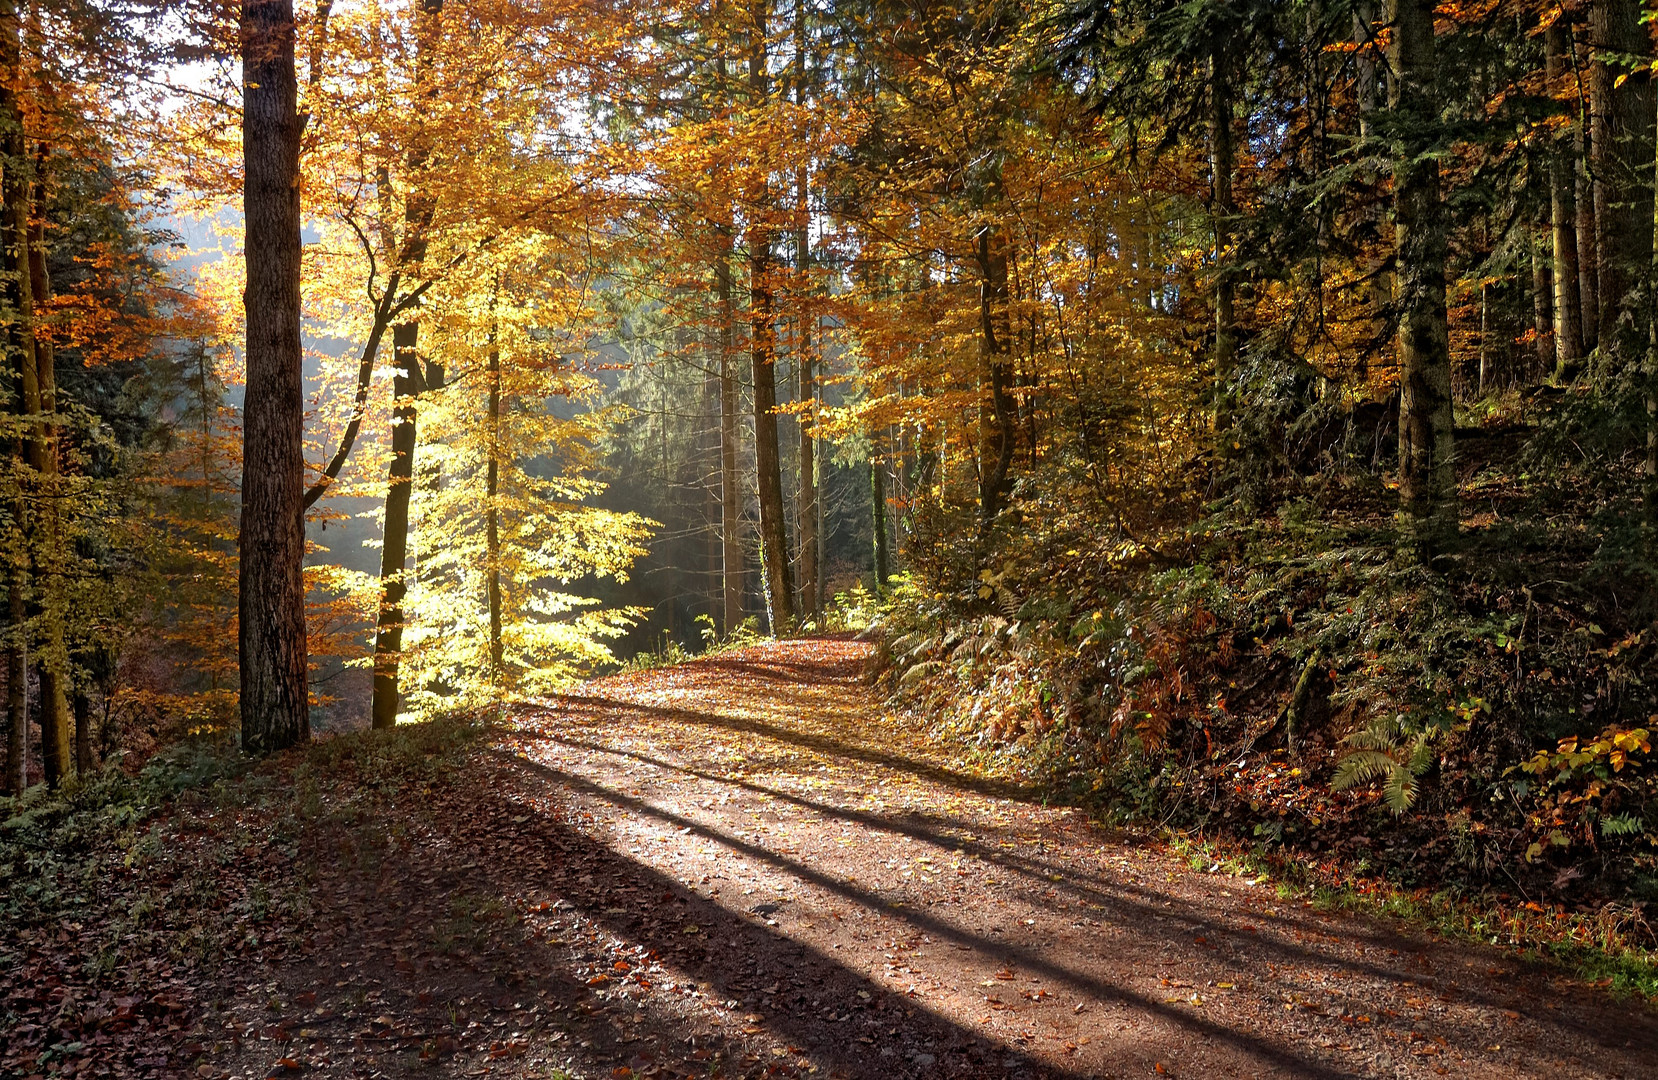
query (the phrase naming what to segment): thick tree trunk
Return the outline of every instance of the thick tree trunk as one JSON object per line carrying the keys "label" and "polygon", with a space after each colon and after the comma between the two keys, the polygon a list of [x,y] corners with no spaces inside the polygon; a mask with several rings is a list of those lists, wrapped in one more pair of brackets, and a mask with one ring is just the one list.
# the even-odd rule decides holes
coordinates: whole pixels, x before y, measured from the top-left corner
{"label": "thick tree trunk", "polygon": [[1232,426],[1232,413],[1230,384],[1236,363],[1238,346],[1235,315],[1235,282],[1232,270],[1231,225],[1236,212],[1233,191],[1235,156],[1232,126],[1233,110],[1230,64],[1223,48],[1216,48],[1211,57],[1209,136],[1211,165],[1211,215],[1214,238],[1214,301],[1215,323],[1214,363],[1215,395],[1215,429],[1221,433]]}
{"label": "thick tree trunk", "polygon": [[1434,0],[1389,0],[1390,52],[1395,79],[1389,99],[1401,128],[1394,166],[1396,263],[1398,287],[1400,382],[1401,393],[1399,431],[1400,491],[1405,510],[1418,522],[1433,522],[1438,532],[1455,522],[1446,520],[1455,503],[1453,422],[1445,279],[1447,241],[1438,162],[1427,153],[1434,148],[1439,109],[1435,81]]}
{"label": "thick tree trunk", "polygon": [[404,621],[403,601],[407,592],[408,535],[416,432],[416,385],[419,378],[418,324],[406,323],[393,328],[395,374],[392,443],[393,458],[389,469],[382,544],[381,596],[374,655],[372,726],[376,729],[394,728],[400,705],[399,677]]}
{"label": "thick tree trunk", "polygon": [[[1555,376],[1558,381],[1569,381],[1581,369],[1583,354],[1583,315],[1578,248],[1575,173],[1571,139],[1565,138],[1556,141],[1549,155],[1550,210],[1553,288],[1553,315]],[[1546,76],[1550,90],[1558,91],[1569,72],[1569,29],[1562,17],[1556,19],[1545,32]]]}
{"label": "thick tree trunk", "polygon": [[239,596],[242,744],[249,753],[267,753],[309,740],[309,714],[303,562],[303,400],[300,300],[301,236],[298,159],[302,123],[298,115],[294,49],[296,32],[292,0],[244,0],[242,24],[244,100],[243,117],[247,285],[244,299],[247,325]]}
{"label": "thick tree trunk", "polygon": [[1648,314],[1641,295],[1651,273],[1653,234],[1654,97],[1651,73],[1647,65],[1618,62],[1618,54],[1645,58],[1650,52],[1640,0],[1594,0],[1590,8],[1592,137],[1594,206],[1599,235],[1599,342],[1612,348],[1614,364],[1624,365],[1644,357],[1648,342]]}

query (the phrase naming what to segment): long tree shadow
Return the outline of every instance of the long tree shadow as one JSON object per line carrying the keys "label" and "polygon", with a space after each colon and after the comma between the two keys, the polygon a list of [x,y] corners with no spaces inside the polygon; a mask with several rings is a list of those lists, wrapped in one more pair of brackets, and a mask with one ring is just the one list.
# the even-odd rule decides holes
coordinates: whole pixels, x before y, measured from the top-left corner
{"label": "long tree shadow", "polygon": [[[1057,963],[1035,949],[985,938],[907,907],[900,917],[925,933],[1043,975],[1106,1000],[1116,1001],[1175,1022],[1194,1033],[1218,1038],[1279,1064],[1288,1065],[1282,1049],[1197,1018],[1121,987],[1087,976]],[[581,777],[533,761],[526,764],[567,785],[625,809],[689,831],[820,886],[851,902],[875,909],[887,908],[888,902],[879,895],[827,875],[763,847],[729,835]],[[1610,1022],[1604,1011],[1586,1008],[1581,1001],[1564,1013],[1529,1009],[1527,1019],[1540,1026],[1551,1025],[1589,1037],[1609,1051],[1623,1052],[1633,1045],[1658,1051],[1658,1028],[1650,1015],[1626,1016]],[[1224,930],[1236,944],[1289,965],[1323,964],[1339,970],[1368,975],[1399,987],[1423,978],[1423,972],[1347,959],[1229,928],[1193,912],[1187,919],[1190,929]],[[706,776],[711,782],[731,784],[800,804],[822,813],[845,817],[945,847],[962,848],[962,840],[919,829],[906,829],[887,819],[854,811],[848,812],[743,781]],[[1091,897],[1112,909],[1123,926],[1146,926],[1148,919],[1169,917],[1150,904],[1078,886],[1073,892]],[[1489,1041],[1489,1031],[1442,1019],[1436,1023],[1441,1038],[1450,1033],[1465,1050],[1479,1050]],[[1512,1003],[1465,987],[1454,987],[1463,999],[1493,1007],[1509,1007]],[[1425,962],[1425,950],[1401,939],[1377,934],[1381,941],[1410,949],[1408,959]],[[1318,1063],[1295,1058],[1296,1075],[1317,1076]],[[1142,897],[1161,901],[1169,898],[1155,891],[1133,887]],[[1533,976],[1547,972],[1529,965]],[[660,767],[678,768],[667,763],[652,761]]]}
{"label": "long tree shadow", "polygon": [[[1063,893],[1105,912],[1121,925],[1145,925],[1146,921],[1168,919],[1179,923],[1187,933],[1225,937],[1231,944],[1280,963],[1330,962],[1327,954],[1225,924],[1188,900],[1126,881],[1078,872],[1072,864],[1030,858],[917,823],[927,821],[950,824],[939,815],[908,814],[892,816],[836,806],[748,780],[716,774],[639,752],[557,735],[545,735],[546,741],[591,752],[610,754],[777,800],[824,816],[972,855],[1023,876],[1032,887]],[[1341,968],[1397,982],[1422,976],[1409,970],[1409,961],[1422,959],[1427,946],[1380,929],[1343,928],[1346,941],[1357,939],[1402,953],[1400,965],[1382,965],[1365,961],[1341,960]],[[1283,925],[1292,932],[1324,933],[1327,929],[1312,921],[1264,913],[1252,914],[1251,919]],[[1507,1006],[1510,1000],[1476,992],[1466,995],[1482,1004]]]}
{"label": "long tree shadow", "polygon": [[502,757],[554,784],[589,795],[721,845],[779,869],[861,907],[884,912],[941,941],[976,951],[998,962],[1035,973],[1100,1000],[1118,1003],[1165,1022],[1194,1036],[1204,1036],[1219,1041],[1262,1062],[1286,1070],[1296,1077],[1333,1078],[1349,1075],[1319,1061],[1205,1019],[1120,986],[1077,972],[1030,948],[978,936],[924,912],[908,908],[895,912],[880,895],[801,864],[758,845],[729,836],[694,820],[654,807],[644,800],[611,790],[587,779],[504,751]]}
{"label": "long tree shadow", "polygon": [[[284,967],[285,997],[319,1008],[294,1020],[305,1027],[298,1047],[287,1027],[273,1028],[279,1046],[268,1059],[305,1057],[310,1046],[355,1044],[372,1065],[473,1075],[480,1059],[511,1075],[547,1075],[513,1070],[548,1063],[547,1046],[589,1075],[770,1077],[812,1075],[901,1080],[1020,1077],[1030,1080],[1078,1080],[1076,1073],[1028,1061],[1016,1047],[967,1029],[760,923],[689,892],[678,880],[622,855],[566,821],[560,808],[526,810],[527,804],[547,804],[545,785],[511,758],[509,767],[475,784],[437,790],[421,810],[428,824],[412,829],[400,855],[363,869],[316,848],[318,925],[305,960]],[[317,1051],[311,1066],[324,1075],[333,1068]],[[676,968],[691,980],[682,983],[652,968]]]}
{"label": "long tree shadow", "polygon": [[1040,787],[969,775],[905,756],[754,719],[573,693],[556,699],[556,704],[540,706],[539,710],[555,716],[560,712],[588,714],[595,723],[607,722],[616,712],[630,712],[667,721],[725,730],[735,733],[760,736],[783,743],[890,769],[961,791],[1019,802],[1038,804],[1047,802]]}

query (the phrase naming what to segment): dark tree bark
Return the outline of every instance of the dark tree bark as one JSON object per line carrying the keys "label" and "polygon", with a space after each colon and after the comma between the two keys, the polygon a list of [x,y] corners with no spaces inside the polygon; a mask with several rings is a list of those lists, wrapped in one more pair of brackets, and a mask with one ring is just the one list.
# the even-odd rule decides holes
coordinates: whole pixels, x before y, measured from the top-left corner
{"label": "dark tree bark", "polygon": [[[0,156],[0,261],[5,276],[0,281],[6,308],[18,313],[22,307],[20,266],[25,262],[26,234],[18,229],[18,207],[27,203],[28,189],[22,164],[24,152],[19,97],[21,86],[20,26],[15,2],[0,0]],[[4,779],[6,790],[20,794],[25,788],[27,741],[27,592],[28,558],[23,544],[15,544],[6,553],[8,612],[6,647],[8,699],[8,737]],[[6,390],[14,413],[25,414],[26,384],[30,377],[19,320],[4,328]],[[17,541],[26,535],[27,501],[19,490],[10,509]],[[26,461],[27,453],[21,435],[14,435],[9,448],[14,468]]]}
{"label": "dark tree bark", "polygon": [[298,160],[302,123],[298,115],[294,48],[296,31],[292,0],[245,0],[242,11],[244,101],[243,116],[247,285],[244,297],[247,327],[239,594],[242,744],[249,753],[267,753],[306,741],[310,737],[303,564],[303,401],[300,302],[301,235]]}
{"label": "dark tree bark", "polygon": [[980,460],[980,539],[986,537],[1002,509],[1010,484],[1010,469],[1014,453],[1017,417],[1011,391],[1013,379],[1009,317],[1008,260],[1005,237],[1000,229],[986,225],[976,234],[977,256],[981,277],[980,294],[981,350],[989,393],[988,410],[981,405]]}
{"label": "dark tree bark", "polygon": [[[1583,355],[1583,314],[1578,247],[1574,152],[1571,138],[1557,139],[1549,155],[1550,211],[1554,311],[1555,377],[1562,382],[1574,378],[1581,367]],[[1550,88],[1557,90],[1569,71],[1569,29],[1562,17],[1556,19],[1545,32],[1546,75]]]}
{"label": "dark tree bark", "polygon": [[77,775],[83,777],[90,775],[96,765],[92,741],[91,701],[88,695],[77,687],[72,696],[72,707],[74,723],[74,756]]}
{"label": "dark tree bark", "polygon": [[[408,586],[407,554],[414,453],[417,441],[417,395],[442,381],[425,370],[418,351],[418,322],[412,319],[393,326],[394,363],[393,460],[389,470],[382,545],[381,596],[374,654],[371,723],[377,731],[394,727],[400,706],[400,665],[405,614],[402,605]],[[397,266],[404,277],[416,277],[427,252],[426,234],[434,212],[433,202],[422,187],[430,150],[421,139],[406,151],[407,170],[404,215],[405,231]],[[429,65],[442,11],[442,0],[420,0],[416,15],[417,48],[414,73],[417,99],[431,95]]]}
{"label": "dark tree bark", "polygon": [[1615,55],[1646,57],[1650,51],[1647,32],[1641,21],[1642,6],[1639,0],[1594,0],[1590,7],[1592,141],[1594,206],[1599,235],[1599,342],[1613,351],[1614,363],[1625,365],[1645,356],[1648,341],[1646,305],[1642,301],[1644,287],[1651,274],[1653,238],[1654,96],[1649,66],[1616,61]]}
{"label": "dark tree bark", "polygon": [[[1553,339],[1555,326],[1551,215],[1548,208],[1540,208],[1538,219],[1528,229],[1531,254],[1534,350],[1541,369],[1546,373],[1556,362],[1557,347]],[[1489,284],[1482,284],[1482,336],[1481,355],[1482,369],[1488,364],[1489,356],[1497,346],[1496,335],[1489,325]],[[1481,392],[1485,389],[1485,379],[1481,378]]]}
{"label": "dark tree bark", "polygon": [[[28,223],[27,286],[20,321],[24,333],[31,341],[35,362],[37,397],[32,404],[37,428],[29,456],[39,495],[34,521],[39,531],[34,544],[35,580],[40,592],[40,638],[42,642],[39,672],[43,758],[48,785],[59,786],[68,775],[74,760],[71,753],[73,730],[68,692],[72,679],[66,641],[67,600],[64,594],[64,562],[67,556],[60,471],[55,353],[49,339],[37,333],[38,321],[52,297],[46,264],[43,218],[44,189],[37,167],[37,181],[28,188],[34,196],[34,213],[25,202],[23,212],[33,221]],[[44,147],[38,152],[37,165],[44,165]]]}
{"label": "dark tree bark", "polygon": [[[771,633],[787,633],[795,623],[790,553],[786,528],[777,421],[775,319],[772,273],[772,232],[762,219],[770,209],[770,187],[763,182],[748,195],[748,210],[753,217],[747,229],[749,276],[749,343],[753,389],[753,419],[755,442],[756,480],[762,559]],[[759,0],[754,6],[750,30],[748,84],[751,105],[757,107],[770,96],[766,36],[769,13],[768,0]]]}
{"label": "dark tree bark", "polygon": [[1395,235],[1399,317],[1400,399],[1399,442],[1400,492],[1404,506],[1413,519],[1442,527],[1455,499],[1454,446],[1445,275],[1447,240],[1438,161],[1428,154],[1436,145],[1440,125],[1435,80],[1434,0],[1389,0],[1390,56],[1395,77],[1390,97],[1394,140]]}
{"label": "dark tree bark", "polygon": [[876,594],[882,596],[885,592],[890,574],[890,564],[887,527],[885,476],[884,465],[877,459],[874,443],[872,439],[869,465],[872,519],[872,552]]}
{"label": "dark tree bark", "polygon": [[770,629],[773,634],[786,633],[795,623],[778,435],[774,298],[770,284],[769,234],[765,229],[752,230],[749,238],[750,304],[749,318],[757,497]]}
{"label": "dark tree bark", "polygon": [[21,794],[27,787],[28,736],[29,714],[26,682],[28,662],[26,619],[27,612],[24,594],[25,576],[15,565],[8,577],[8,620],[6,650],[7,705],[8,731],[3,788],[13,794]]}
{"label": "dark tree bark", "polygon": [[404,623],[403,601],[407,592],[408,531],[416,434],[416,406],[414,401],[421,362],[417,354],[418,326],[408,322],[393,328],[393,344],[395,365],[392,446],[393,457],[389,470],[384,520],[381,571],[381,597],[375,646],[371,721],[374,729],[388,729],[395,726],[400,703],[399,674]]}
{"label": "dark tree bark", "polygon": [[[796,173],[796,193],[799,224],[795,239],[798,284],[796,300],[798,333],[796,347],[799,378],[799,397],[803,407],[799,422],[798,473],[798,496],[797,503],[802,617],[819,618],[822,610],[818,576],[819,550],[814,426],[817,393],[815,367],[815,312],[811,306],[810,187],[809,167],[802,163]],[[797,0],[795,16],[795,103],[804,115],[807,108],[807,47],[806,3]]]}

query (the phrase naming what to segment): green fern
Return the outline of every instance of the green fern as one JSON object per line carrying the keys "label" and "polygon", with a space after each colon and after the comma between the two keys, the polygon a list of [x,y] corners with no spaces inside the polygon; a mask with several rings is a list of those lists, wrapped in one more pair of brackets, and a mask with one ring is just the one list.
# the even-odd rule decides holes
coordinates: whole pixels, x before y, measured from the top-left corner
{"label": "green fern", "polygon": [[1381,780],[1384,803],[1398,816],[1414,806],[1420,793],[1419,778],[1427,772],[1434,760],[1433,744],[1444,732],[1438,727],[1418,728],[1399,715],[1389,719],[1380,719],[1346,737],[1343,742],[1355,750],[1340,761],[1331,782],[1332,790],[1339,791]]}
{"label": "green fern", "polygon": [[1631,814],[1620,814],[1603,817],[1600,824],[1603,836],[1625,836],[1638,834],[1644,831],[1644,823],[1641,818]]}

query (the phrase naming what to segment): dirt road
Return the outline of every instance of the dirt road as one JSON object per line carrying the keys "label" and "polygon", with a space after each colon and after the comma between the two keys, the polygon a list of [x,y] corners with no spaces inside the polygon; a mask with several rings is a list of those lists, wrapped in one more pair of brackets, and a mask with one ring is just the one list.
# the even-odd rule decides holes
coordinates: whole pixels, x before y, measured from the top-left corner
{"label": "dirt road", "polygon": [[312,1026],[283,1053],[305,1069],[341,1075],[442,1075],[964,1077],[1658,1077],[1658,1023],[1647,1005],[1613,999],[1490,951],[1446,944],[1283,900],[1269,886],[1194,870],[1158,850],[1114,840],[1073,811],[1046,808],[1015,787],[956,772],[922,735],[882,711],[864,680],[865,646],[849,641],[812,640],[768,645],[679,667],[601,680],[517,715],[513,731],[478,756],[475,775],[436,794],[377,887],[386,921],[324,934],[326,962],[299,964],[282,974],[283,988],[321,987]]}

